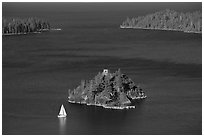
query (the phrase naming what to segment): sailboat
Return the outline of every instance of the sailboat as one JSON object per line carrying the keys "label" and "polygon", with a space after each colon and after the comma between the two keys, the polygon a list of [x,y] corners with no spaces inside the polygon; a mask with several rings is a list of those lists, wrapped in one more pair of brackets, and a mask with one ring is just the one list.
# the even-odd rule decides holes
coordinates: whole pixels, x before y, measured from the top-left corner
{"label": "sailboat", "polygon": [[66,117],[67,115],[64,107],[62,103],[60,111],[58,115],[59,119],[61,117]]}

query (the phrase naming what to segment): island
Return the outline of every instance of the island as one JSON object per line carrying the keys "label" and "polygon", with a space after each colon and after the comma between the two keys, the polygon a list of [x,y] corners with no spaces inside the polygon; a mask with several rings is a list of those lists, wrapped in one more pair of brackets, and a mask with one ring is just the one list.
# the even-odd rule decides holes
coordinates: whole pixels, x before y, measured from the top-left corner
{"label": "island", "polygon": [[132,102],[134,102],[134,100],[139,100],[144,99],[147,97],[141,87],[137,85],[126,75],[122,73],[120,69],[119,69],[114,73],[110,73],[108,69],[104,69],[103,72],[99,72],[92,80],[87,80],[89,81],[82,80],[81,83],[76,89],[72,90],[68,89],[68,102],[72,103],[76,103],[90,105],[101,106],[105,108],[116,109],[122,109],[135,108],[135,105],[132,105]]}
{"label": "island", "polygon": [[41,32],[50,30],[50,25],[47,20],[46,22],[45,20],[31,17],[32,18],[23,18],[25,19],[17,18],[4,18],[3,16],[2,21],[2,35],[16,35],[32,33],[39,33]]}
{"label": "island", "polygon": [[145,16],[140,16],[131,18],[127,17],[127,18],[120,26],[120,28],[124,28],[143,29],[164,30],[179,31],[190,33],[202,33],[202,12],[200,11],[196,11],[191,13],[189,12],[186,13],[178,12],[175,11],[170,9],[166,9],[166,10],[156,12],[152,14],[149,14]]}

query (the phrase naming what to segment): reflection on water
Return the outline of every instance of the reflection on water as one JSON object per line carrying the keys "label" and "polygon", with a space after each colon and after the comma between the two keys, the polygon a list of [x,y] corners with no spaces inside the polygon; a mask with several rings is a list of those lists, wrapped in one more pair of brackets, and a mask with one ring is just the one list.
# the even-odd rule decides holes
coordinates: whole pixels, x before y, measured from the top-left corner
{"label": "reflection on water", "polygon": [[66,118],[58,118],[59,120],[59,134],[66,134]]}

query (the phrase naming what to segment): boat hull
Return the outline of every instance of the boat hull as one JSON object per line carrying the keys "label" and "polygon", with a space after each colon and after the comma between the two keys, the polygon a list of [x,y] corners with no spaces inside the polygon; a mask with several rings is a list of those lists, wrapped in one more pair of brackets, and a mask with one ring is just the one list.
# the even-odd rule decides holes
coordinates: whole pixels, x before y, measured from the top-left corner
{"label": "boat hull", "polygon": [[58,115],[58,118],[65,118],[67,116],[65,115]]}

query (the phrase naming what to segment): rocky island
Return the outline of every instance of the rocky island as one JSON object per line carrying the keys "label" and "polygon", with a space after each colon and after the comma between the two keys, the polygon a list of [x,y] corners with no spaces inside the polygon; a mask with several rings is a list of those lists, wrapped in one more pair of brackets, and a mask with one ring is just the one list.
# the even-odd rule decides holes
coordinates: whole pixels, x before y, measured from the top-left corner
{"label": "rocky island", "polygon": [[2,18],[2,35],[16,35],[32,33],[39,33],[41,32],[50,30],[50,24],[46,21],[42,19],[34,18],[30,17],[32,18],[23,18],[25,19],[17,18]]}
{"label": "rocky island", "polygon": [[129,17],[124,21],[123,22],[121,26],[120,24],[120,28],[124,28],[143,29],[164,30],[179,31],[181,31],[189,33],[202,33],[202,12],[200,11],[196,11],[191,13],[189,12],[185,13],[179,12],[174,11],[174,10],[167,9],[165,10],[156,12],[152,14],[149,14],[145,16],[141,16],[130,18]]}
{"label": "rocky island", "polygon": [[94,78],[94,79],[88,81],[82,80],[81,83],[76,89],[68,91],[68,102],[72,103],[76,103],[90,105],[101,106],[105,108],[116,109],[135,108],[135,106],[131,104],[133,100],[137,100],[146,98],[146,96],[143,90],[132,81],[129,77],[124,74],[122,74],[120,69],[115,72],[116,73],[111,73],[106,69],[104,69],[102,73],[100,71]]}

